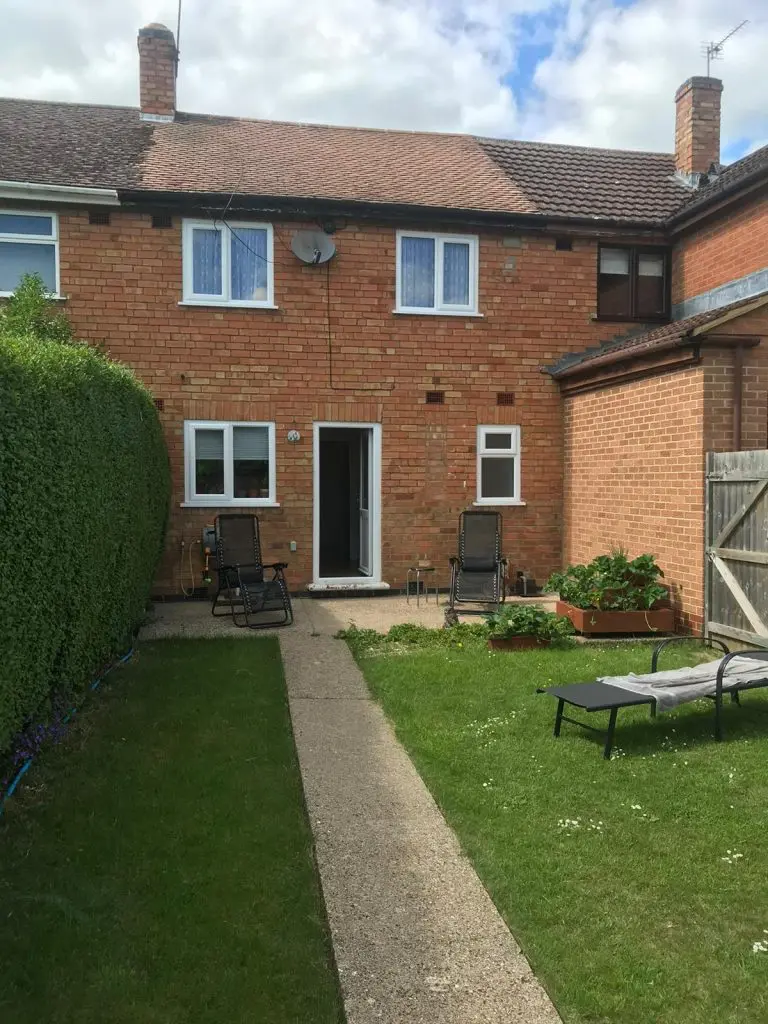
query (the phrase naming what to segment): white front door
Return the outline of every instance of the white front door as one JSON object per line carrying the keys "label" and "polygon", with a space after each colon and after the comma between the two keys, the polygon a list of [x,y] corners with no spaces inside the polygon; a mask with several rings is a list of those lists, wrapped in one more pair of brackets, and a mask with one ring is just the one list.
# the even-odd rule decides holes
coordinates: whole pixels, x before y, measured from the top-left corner
{"label": "white front door", "polygon": [[319,589],[341,587],[370,587],[381,583],[381,424],[345,422],[314,422],[313,432],[313,586]]}
{"label": "white front door", "polygon": [[370,509],[371,499],[372,429],[365,429],[360,431],[359,438],[359,467],[360,471],[358,504],[359,508],[359,570],[362,575],[371,576],[371,555],[373,547],[372,528],[373,523]]}

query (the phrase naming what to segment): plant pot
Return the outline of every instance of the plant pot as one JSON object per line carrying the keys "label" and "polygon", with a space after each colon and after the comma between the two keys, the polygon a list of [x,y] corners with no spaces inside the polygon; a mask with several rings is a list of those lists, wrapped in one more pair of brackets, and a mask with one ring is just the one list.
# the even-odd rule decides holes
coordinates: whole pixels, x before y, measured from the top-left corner
{"label": "plant pot", "polygon": [[586,609],[581,609],[559,600],[556,607],[557,614],[568,617],[577,631],[587,635],[602,634],[674,632],[674,611],[670,608],[656,608],[649,610],[625,611]]}
{"label": "plant pot", "polygon": [[549,639],[544,639],[531,635],[516,635],[507,637],[489,637],[487,643],[488,648],[492,650],[519,650],[550,646],[551,642]]}

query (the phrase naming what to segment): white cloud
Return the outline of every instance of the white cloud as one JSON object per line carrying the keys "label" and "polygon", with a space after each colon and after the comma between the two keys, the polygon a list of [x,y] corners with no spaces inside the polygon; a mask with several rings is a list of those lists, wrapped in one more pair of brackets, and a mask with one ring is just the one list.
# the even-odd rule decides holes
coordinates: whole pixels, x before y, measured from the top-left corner
{"label": "white cloud", "polygon": [[746,17],[750,23],[725,44],[725,59],[713,65],[712,74],[723,79],[723,141],[750,140],[765,133],[768,124],[763,85],[765,56],[768,52],[768,4],[763,0],[738,0],[726,6],[721,0],[637,0],[630,8],[619,10],[606,0],[580,0],[571,4],[572,16],[560,32],[552,55],[538,66],[534,80],[541,96],[527,111],[522,131],[552,141],[670,151],[674,144],[674,92],[686,78],[707,73],[701,50],[703,40],[718,40]]}
{"label": "white cloud", "polygon": [[[514,62],[515,16],[550,8],[556,0],[328,0],[220,0],[214,5],[201,0],[185,0],[181,33],[180,109],[238,115],[380,126],[513,134],[518,119],[514,95],[500,80]],[[94,0],[42,0],[33,7],[25,0],[4,0],[10,4],[0,45],[0,94],[131,104],[137,103],[136,29],[147,20],[160,20],[175,30],[176,0],[109,2]]]}
{"label": "white cloud", "polygon": [[[768,45],[768,0],[735,0],[724,10],[723,0],[639,0],[621,10],[610,0],[231,0],[184,0],[178,106],[191,111],[372,126],[464,131],[597,145],[670,150],[673,144],[674,90],[686,77],[705,71],[699,47],[705,38],[718,38],[746,16],[751,24],[726,45],[726,61],[714,67],[724,80],[724,140],[741,140],[745,149],[768,132],[761,82]],[[3,31],[0,37],[0,95],[136,105],[138,97],[136,30],[147,21],[161,21],[175,30],[177,0],[3,0]],[[554,32],[554,52],[535,69],[534,88],[519,102],[504,81],[526,57],[520,41],[539,42]]]}

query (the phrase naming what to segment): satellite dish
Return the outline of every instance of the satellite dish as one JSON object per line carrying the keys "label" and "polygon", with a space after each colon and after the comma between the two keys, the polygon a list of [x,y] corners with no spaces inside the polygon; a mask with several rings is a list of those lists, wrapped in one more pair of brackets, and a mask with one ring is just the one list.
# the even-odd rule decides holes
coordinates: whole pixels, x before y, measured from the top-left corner
{"label": "satellite dish", "polygon": [[294,233],[291,244],[292,251],[301,262],[312,265],[325,263],[333,257],[336,251],[335,244],[329,235],[322,231],[298,231]]}

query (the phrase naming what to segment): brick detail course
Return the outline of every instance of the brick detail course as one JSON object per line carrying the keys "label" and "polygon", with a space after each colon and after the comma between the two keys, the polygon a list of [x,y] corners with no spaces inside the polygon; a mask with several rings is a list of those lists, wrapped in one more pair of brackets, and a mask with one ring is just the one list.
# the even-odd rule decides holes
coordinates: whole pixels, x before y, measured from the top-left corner
{"label": "brick detail course", "polygon": [[[326,314],[326,267],[304,267],[289,251],[292,230],[312,224],[275,224],[275,310],[180,307],[182,274],[181,223],[177,217],[170,231],[152,231],[150,214],[115,210],[109,227],[91,227],[86,212],[60,211],[61,282],[69,313],[80,336],[105,343],[111,355],[131,365],[165,406],[162,412],[172,465],[173,501],[166,553],[158,579],[157,592],[178,593],[181,541],[197,546],[202,526],[212,521],[217,509],[184,509],[183,423],[185,419],[272,420],[276,422],[278,508],[260,509],[267,556],[289,561],[288,579],[297,588],[312,579],[312,421],[382,422],[382,577],[394,587],[402,587],[407,566],[419,555],[434,559],[447,586],[447,559],[455,553],[457,517],[476,497],[476,426],[481,423],[519,424],[522,429],[522,507],[503,507],[506,552],[512,564],[541,579],[560,564],[562,500],[562,405],[557,384],[538,369],[564,353],[611,337],[615,325],[596,323],[596,242],[576,239],[573,252],[556,252],[551,238],[524,235],[512,270],[502,232],[480,235],[480,317],[395,315],[395,227],[349,224],[335,236],[339,252],[330,266],[333,389],[329,380],[329,335]],[[425,406],[424,391],[445,390],[445,406]],[[499,390],[515,391],[515,406],[496,405]],[[299,444],[288,444],[286,434],[293,427],[303,435]],[[196,546],[192,568],[200,568]]]}
{"label": "brick detail course", "polygon": [[675,155],[676,169],[684,174],[705,173],[713,163],[720,163],[720,134],[722,82],[716,78],[694,77],[685,82],[678,90],[676,96]]}
{"label": "brick detail course", "polygon": [[680,239],[674,247],[672,266],[672,302],[677,303],[767,267],[768,263],[768,194],[743,203],[727,217],[712,218]]}
{"label": "brick detail course", "polygon": [[140,108],[142,113],[170,117],[175,114],[176,104],[176,47],[173,35],[166,27],[158,25],[150,25],[140,30],[138,36],[140,92]]}

